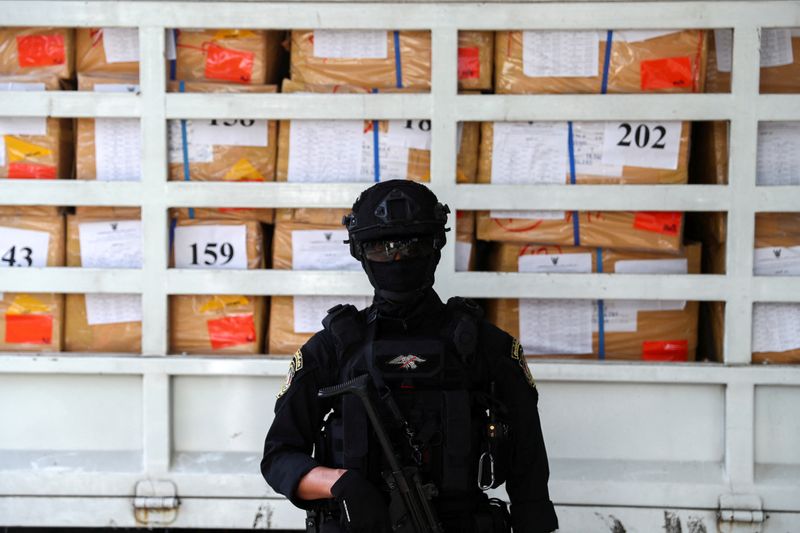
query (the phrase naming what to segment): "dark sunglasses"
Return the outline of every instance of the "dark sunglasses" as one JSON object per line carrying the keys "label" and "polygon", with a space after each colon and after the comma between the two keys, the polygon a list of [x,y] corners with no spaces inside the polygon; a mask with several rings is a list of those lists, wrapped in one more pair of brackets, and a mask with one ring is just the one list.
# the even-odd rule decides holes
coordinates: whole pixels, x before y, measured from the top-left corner
{"label": "dark sunglasses", "polygon": [[434,251],[433,238],[429,237],[415,237],[413,238],[372,241],[363,243],[362,248],[364,256],[370,261],[379,262],[388,262],[415,258],[429,255]]}

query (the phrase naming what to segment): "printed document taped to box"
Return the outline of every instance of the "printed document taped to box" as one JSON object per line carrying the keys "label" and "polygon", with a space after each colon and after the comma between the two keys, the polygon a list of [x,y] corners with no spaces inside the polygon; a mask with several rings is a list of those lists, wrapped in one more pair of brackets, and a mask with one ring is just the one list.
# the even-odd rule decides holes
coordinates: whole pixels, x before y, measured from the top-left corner
{"label": "printed document taped to box", "polygon": [[597,31],[523,31],[523,73],[530,77],[584,77],[597,76],[599,72],[599,35]]}
{"label": "printed document taped to box", "polygon": [[800,122],[761,122],[758,126],[757,169],[757,184],[770,186],[789,185],[800,185]]}
{"label": "printed document taped to box", "polygon": [[46,135],[47,129],[46,117],[2,117],[0,120],[0,135]]}
{"label": "printed document taped to box", "polygon": [[174,234],[174,244],[175,266],[179,268],[227,269],[248,269],[248,263],[246,241],[246,225],[193,225],[191,226],[176,226]]}
{"label": "printed document taped to box", "polygon": [[193,140],[201,144],[214,145],[237,146],[268,147],[268,125],[267,120],[241,119],[198,119],[193,121]]}
{"label": "printed document taped to box", "polygon": [[520,219],[543,220],[563,220],[567,213],[563,211],[523,210],[492,210],[490,213],[490,218],[499,219]]}
{"label": "printed document taped to box", "polygon": [[518,258],[518,272],[559,273],[592,273],[592,254],[588,253],[577,253],[575,254],[529,254],[523,255]]}
{"label": "printed document taped to box", "polygon": [[758,276],[800,276],[800,246],[792,247],[772,247],[758,248],[754,250],[754,274]]}
{"label": "printed document taped to box", "polygon": [[168,157],[170,163],[176,163],[180,164],[184,162],[184,142],[182,122],[185,122],[186,138],[186,157],[190,163],[209,163],[213,161],[213,145],[199,143],[195,139],[195,130],[194,121],[190,120],[171,120],[168,124]]}
{"label": "printed document taped to box", "polygon": [[607,122],[604,131],[602,164],[677,170],[681,137],[682,123],[678,121],[665,121],[663,122]]}
{"label": "printed document taped to box", "polygon": [[140,85],[136,84],[105,83],[95,83],[93,90],[94,92],[107,93],[140,93]]}
{"label": "printed document taped to box", "polygon": [[127,28],[105,27],[102,30],[102,40],[107,63],[135,62],[139,62],[139,41],[138,28]]}
{"label": "printed document taped to box", "polygon": [[431,150],[431,120],[389,120],[388,127],[387,141],[393,144],[421,150]]}
{"label": "printed document taped to box", "polygon": [[[771,67],[787,65],[793,63],[793,52],[791,40],[793,31],[789,29],[777,29],[761,28],[760,67]],[[733,29],[715,29],[714,33],[716,53],[717,70],[721,72],[731,72],[732,68]]]}
{"label": "printed document taped to box", "polygon": [[469,270],[470,259],[473,245],[469,242],[456,241],[456,272],[464,272]]}
{"label": "printed document taped to box", "polygon": [[358,309],[363,309],[367,307],[371,304],[371,297],[363,296],[295,296],[293,300],[293,321],[295,333],[314,333],[320,330],[322,321],[325,317],[329,309],[339,304],[352,304]]}
{"label": "printed document taped to box", "polygon": [[364,134],[364,123],[360,120],[293,120],[290,126],[288,181],[297,182],[350,182],[359,181],[362,163],[362,145]]}
{"label": "printed document taped to box", "polygon": [[782,352],[791,350],[800,349],[800,303],[755,303],[753,314],[752,348],[753,352]]}
{"label": "printed document taped to box", "polygon": [[313,49],[314,57],[319,58],[352,59],[384,59],[388,57],[387,31],[383,30],[313,30]]}
{"label": "printed document taped to box", "polygon": [[576,174],[581,175],[613,177],[621,177],[623,173],[623,165],[615,164],[603,164],[605,122],[573,122],[573,153]]}
{"label": "printed document taped to box", "polygon": [[85,299],[87,322],[90,326],[119,323],[136,322],[142,322],[142,316],[141,295],[137,294],[112,294],[86,293]]}
{"label": "printed document taped to box", "polygon": [[567,167],[567,159],[568,127],[566,122],[493,122],[492,179],[492,183],[509,184],[562,184],[566,183]]}
{"label": "printed document taped to box", "polygon": [[141,135],[139,118],[96,118],[95,123],[95,158],[97,181],[140,181],[141,173]]}
{"label": "printed document taped to box", "polygon": [[[380,182],[394,179],[406,179],[408,174],[409,148],[401,144],[393,144],[384,135],[379,140],[378,160],[380,169]],[[375,180],[375,159],[373,135],[371,133],[363,135],[361,171],[358,181],[364,181],[371,182]]]}
{"label": "printed document taped to box", "polygon": [[361,270],[361,264],[350,255],[349,246],[343,242],[348,238],[347,230],[293,230],[292,235],[292,270],[346,270],[357,271]]}
{"label": "printed document taped to box", "polygon": [[50,234],[46,232],[0,226],[0,267],[47,267],[49,248]]}
{"label": "printed document taped to box", "polygon": [[142,251],[143,241],[141,220],[121,220],[119,221],[85,222],[79,223],[79,230],[81,265],[88,268],[142,268]]}

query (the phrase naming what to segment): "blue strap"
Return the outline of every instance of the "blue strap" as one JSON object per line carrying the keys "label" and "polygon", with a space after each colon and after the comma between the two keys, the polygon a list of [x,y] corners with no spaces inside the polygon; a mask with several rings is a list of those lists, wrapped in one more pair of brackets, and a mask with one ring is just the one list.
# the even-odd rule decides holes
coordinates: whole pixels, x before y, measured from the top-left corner
{"label": "blue strap", "polygon": [[[176,63],[177,63],[176,59],[172,59],[169,61],[170,75],[170,79],[174,81],[176,78]],[[176,55],[177,57],[177,32],[176,28],[171,30],[173,36],[173,40],[175,47]]]}
{"label": "blue strap", "polygon": [[402,77],[402,69],[400,47],[400,38],[399,31],[393,31],[394,41],[395,59],[396,71],[396,88],[403,88]]}
{"label": "blue strap", "polygon": [[[190,172],[190,166],[188,152],[188,141],[186,119],[181,119],[182,154],[183,158],[183,167],[184,181],[191,181]],[[179,92],[185,92],[185,81],[179,81]],[[195,218],[194,208],[189,207],[189,216],[191,220]]]}
{"label": "blue strap", "polygon": [[175,228],[177,224],[177,219],[173,217],[170,221],[169,234],[169,250],[173,250],[174,238]]}
{"label": "blue strap", "polygon": [[611,54],[613,39],[613,30],[607,30],[607,36],[605,54],[603,68],[601,91],[602,95],[607,93],[608,80],[610,65]]}
{"label": "blue strap", "polygon": [[[570,184],[576,184],[576,170],[574,150],[574,146],[573,125],[572,121],[568,121],[568,152],[569,158]],[[573,240],[575,246],[580,246],[579,211],[572,211],[573,225]]]}
{"label": "blue strap", "polygon": [[[598,356],[600,360],[605,360],[605,342],[604,319],[604,300],[600,299],[597,301],[598,323]],[[597,273],[603,273],[603,264],[602,247],[597,247]]]}
{"label": "blue strap", "polygon": [[[380,182],[380,167],[379,144],[379,121],[373,120],[372,126],[373,128],[373,149],[374,171],[374,179],[375,183]],[[378,89],[375,88],[371,91],[375,94],[378,94]]]}

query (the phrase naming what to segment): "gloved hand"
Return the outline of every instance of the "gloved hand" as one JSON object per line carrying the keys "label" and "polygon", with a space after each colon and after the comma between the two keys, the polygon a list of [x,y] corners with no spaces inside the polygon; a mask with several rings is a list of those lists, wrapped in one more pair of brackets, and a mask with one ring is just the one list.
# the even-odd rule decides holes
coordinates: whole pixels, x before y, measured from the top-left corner
{"label": "gloved hand", "polygon": [[340,505],[343,522],[346,524],[348,531],[355,533],[390,533],[388,509],[385,499],[378,489],[355,470],[348,470],[331,486],[331,493]]}

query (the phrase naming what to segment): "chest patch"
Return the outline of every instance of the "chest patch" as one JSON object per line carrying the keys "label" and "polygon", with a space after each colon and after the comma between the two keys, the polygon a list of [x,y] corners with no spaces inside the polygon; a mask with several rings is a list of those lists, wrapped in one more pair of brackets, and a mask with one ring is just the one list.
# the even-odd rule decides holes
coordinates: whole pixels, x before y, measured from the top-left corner
{"label": "chest patch", "polygon": [[426,359],[416,355],[410,354],[408,355],[404,355],[398,356],[388,361],[388,365],[394,365],[398,368],[402,369],[413,370],[417,369],[419,365],[425,364]]}
{"label": "chest patch", "polygon": [[278,393],[277,398],[282,397],[288,390],[296,373],[303,368],[303,359],[302,352],[299,348],[295,353],[290,363],[289,369],[287,373],[286,379],[284,384]]}
{"label": "chest patch", "polygon": [[514,338],[512,343],[511,354],[512,359],[516,360],[520,366],[527,381],[532,388],[536,387],[535,381],[532,375],[525,359],[522,347],[518,340]]}

